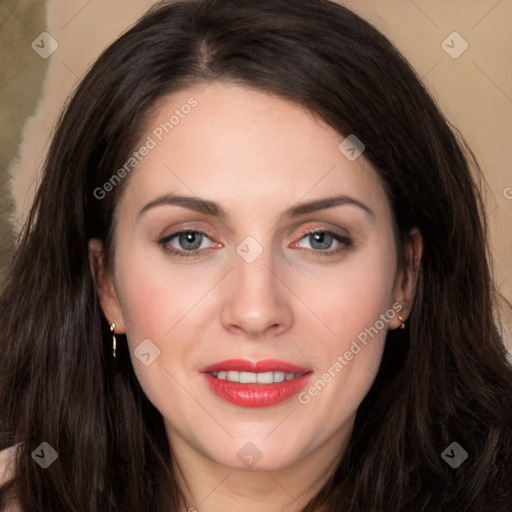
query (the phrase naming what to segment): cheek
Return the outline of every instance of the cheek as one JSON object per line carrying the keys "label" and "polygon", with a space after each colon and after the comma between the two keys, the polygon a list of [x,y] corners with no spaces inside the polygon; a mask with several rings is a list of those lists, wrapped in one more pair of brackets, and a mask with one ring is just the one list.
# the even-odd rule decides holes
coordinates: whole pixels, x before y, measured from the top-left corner
{"label": "cheek", "polygon": [[319,327],[318,333],[323,333],[322,351],[331,354],[347,350],[352,340],[367,328],[374,325],[381,315],[391,308],[396,269],[396,260],[393,246],[389,243],[374,243],[380,250],[373,250],[370,246],[365,250],[360,250],[351,254],[340,264],[332,267],[332,271],[319,273],[312,275],[302,275],[296,281],[295,291],[304,301],[318,319],[314,325],[310,321],[311,327]]}
{"label": "cheek", "polygon": [[312,329],[306,334],[317,341],[311,345],[313,357],[316,363],[317,373],[312,383],[299,397],[300,403],[307,407],[314,417],[326,418],[326,432],[332,432],[355,411],[372,385],[379,368],[388,327],[389,320],[399,314],[393,307],[392,300],[396,266],[395,253],[391,244],[380,243],[381,251],[362,251],[347,260],[331,275],[331,279],[320,281],[315,293],[309,295],[326,329],[322,330],[324,335],[318,336],[319,330]]}
{"label": "cheek", "polygon": [[[194,345],[192,337],[197,330],[193,326],[198,300],[213,286],[200,277],[194,278],[192,272],[181,272],[174,270],[164,257],[154,257],[148,252],[134,250],[128,258],[120,258],[116,269],[117,281],[119,285],[118,296],[123,314],[127,339],[133,367],[138,380],[148,398],[159,411],[166,411],[167,417],[172,417],[176,410],[185,415],[192,408],[190,398],[183,390],[179,383],[186,382],[193,363],[190,359],[190,352]],[[150,353],[145,363],[139,354]]]}
{"label": "cheek", "polygon": [[[126,276],[121,277],[124,283],[119,296],[127,334],[132,343],[139,339],[149,338],[150,339],[158,339],[158,334],[166,325],[170,328],[169,323],[171,319],[166,317],[165,311],[168,298],[163,295],[161,287],[155,286],[154,277],[146,275],[138,269],[135,269]],[[168,310],[171,311],[173,307],[169,307]]]}
{"label": "cheek", "polygon": [[146,246],[138,247],[134,244],[134,249],[126,257],[120,256],[116,270],[117,281],[119,285],[118,295],[125,323],[126,330],[133,344],[136,340],[148,338],[156,340],[163,340],[170,332],[186,316],[189,321],[188,312],[193,310],[195,305],[207,292],[210,287],[208,277],[192,271],[192,267],[172,265],[163,251],[150,246],[146,242]]}

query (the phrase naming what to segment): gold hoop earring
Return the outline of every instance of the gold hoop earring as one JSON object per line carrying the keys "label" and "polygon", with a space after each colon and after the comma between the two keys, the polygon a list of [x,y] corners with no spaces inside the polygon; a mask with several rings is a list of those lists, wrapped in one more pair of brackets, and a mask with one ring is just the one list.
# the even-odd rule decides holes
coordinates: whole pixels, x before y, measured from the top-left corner
{"label": "gold hoop earring", "polygon": [[406,326],[404,318],[402,316],[398,316],[398,318],[401,322],[401,326],[400,327],[401,329],[405,329]]}
{"label": "gold hoop earring", "polygon": [[113,357],[116,358],[116,339],[114,331],[116,324],[114,323],[113,322],[110,326],[110,331],[112,332],[113,340],[113,345],[112,343],[113,351]]}

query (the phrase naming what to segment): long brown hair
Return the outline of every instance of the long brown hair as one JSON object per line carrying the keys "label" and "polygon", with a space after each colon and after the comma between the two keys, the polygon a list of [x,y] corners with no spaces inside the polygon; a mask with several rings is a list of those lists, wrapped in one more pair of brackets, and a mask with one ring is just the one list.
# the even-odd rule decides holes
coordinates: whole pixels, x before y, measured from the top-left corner
{"label": "long brown hair", "polygon": [[[495,293],[490,275],[484,210],[477,180],[478,166],[459,134],[450,127],[408,63],[383,35],[348,9],[327,0],[196,0],[158,4],[103,53],[78,87],[61,116],[44,167],[42,180],[2,292],[0,307],[0,448],[21,442],[13,480],[0,489],[0,500],[13,489],[23,511],[178,511],[181,495],[171,468],[172,457],[161,415],[145,396],[135,376],[125,340],[120,337],[115,361],[111,354],[111,337],[89,268],[87,245],[89,238],[102,238],[112,258],[113,212],[129,176],[101,200],[94,194],[123,164],[141,136],[149,113],[164,95],[191,85],[223,79],[278,95],[312,110],[342,135],[355,134],[366,144],[365,155],[383,181],[394,212],[396,233],[403,244],[411,227],[419,227],[424,247],[414,306],[406,330],[389,331],[379,375],[358,410],[355,427],[343,458],[317,497],[304,510],[310,512],[322,504],[328,511],[489,511],[510,509],[512,501],[512,369],[507,361],[505,347],[493,320]],[[41,442],[48,442],[59,454],[57,461],[44,471],[30,457]],[[441,452],[455,440],[468,452],[468,459],[455,470],[441,458]]]}

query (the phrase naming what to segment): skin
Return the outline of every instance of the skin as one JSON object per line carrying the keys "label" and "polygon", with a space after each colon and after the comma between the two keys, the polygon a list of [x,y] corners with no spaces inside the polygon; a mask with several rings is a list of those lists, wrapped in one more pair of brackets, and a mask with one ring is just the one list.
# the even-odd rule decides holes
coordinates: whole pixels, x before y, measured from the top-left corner
{"label": "skin", "polygon": [[[201,512],[233,510],[298,512],[325,482],[350,435],[357,408],[370,388],[380,364],[387,329],[397,329],[401,323],[396,316],[307,404],[299,403],[296,396],[269,408],[243,408],[224,401],[208,389],[198,368],[226,359],[278,359],[312,369],[314,382],[349,349],[353,340],[396,303],[402,305],[401,315],[407,319],[411,306],[421,253],[421,236],[413,229],[406,250],[408,268],[398,269],[390,205],[378,177],[363,155],[351,162],[337,148],[344,137],[301,106],[257,90],[228,83],[214,83],[174,93],[162,101],[147,126],[145,138],[193,95],[199,103],[142,161],[131,174],[116,209],[115,259],[112,271],[103,266],[101,241],[90,240],[90,260],[106,319],[116,324],[115,332],[127,334],[134,370],[148,398],[162,414],[187,502],[183,510],[194,508]],[[143,207],[166,192],[216,201],[229,215],[223,219],[171,204],[155,206],[138,215]],[[157,242],[180,228],[205,231],[199,256],[176,258]],[[373,213],[348,203],[293,218],[280,219],[283,212],[294,205],[339,194],[347,195],[365,204]],[[132,353],[144,339],[150,339],[162,353],[149,367],[142,364]],[[248,235],[256,239],[264,251],[253,263],[247,263],[235,250]],[[349,246],[335,240],[323,246],[306,234],[310,230],[330,231],[351,240]],[[262,458],[250,469],[237,457],[237,452],[249,442],[258,448]],[[191,245],[175,236],[166,246],[185,252]]]}

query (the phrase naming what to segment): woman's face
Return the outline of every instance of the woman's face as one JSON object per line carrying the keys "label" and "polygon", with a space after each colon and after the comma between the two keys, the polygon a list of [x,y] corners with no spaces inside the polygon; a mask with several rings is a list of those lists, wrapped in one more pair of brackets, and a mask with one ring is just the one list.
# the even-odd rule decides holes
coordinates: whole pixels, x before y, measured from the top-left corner
{"label": "woman's face", "polygon": [[[400,326],[398,315],[407,316],[411,283],[398,272],[390,206],[379,179],[362,155],[339,144],[345,138],[300,106],[262,92],[227,83],[214,83],[171,94],[156,110],[139,145],[137,163],[118,204],[113,274],[101,278],[100,294],[107,321],[116,323],[116,333],[126,332],[134,370],[146,395],[161,413],[174,451],[234,468],[281,469],[321,451],[329,458],[348,436],[357,409],[372,384],[379,366],[387,330]],[[98,254],[93,241],[90,255]]]}

